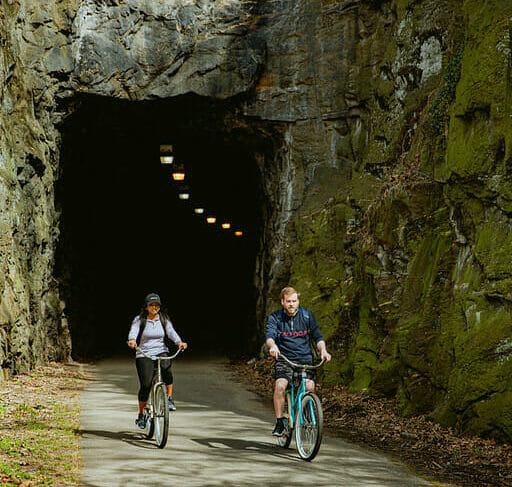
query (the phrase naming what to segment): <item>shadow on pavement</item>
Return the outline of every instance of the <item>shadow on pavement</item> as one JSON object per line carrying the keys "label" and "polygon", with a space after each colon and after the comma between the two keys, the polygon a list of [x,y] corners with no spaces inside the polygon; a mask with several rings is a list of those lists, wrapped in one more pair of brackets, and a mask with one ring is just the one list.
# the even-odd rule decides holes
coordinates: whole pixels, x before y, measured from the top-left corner
{"label": "shadow on pavement", "polygon": [[137,447],[147,449],[154,449],[158,448],[154,441],[145,437],[143,433],[137,432],[120,431],[116,432],[115,431],[95,430],[88,430],[86,429],[81,431],[82,437],[89,435],[104,438],[118,440]]}
{"label": "shadow on pavement", "polygon": [[[191,440],[203,446],[215,449],[229,449],[241,451],[253,451],[268,454],[274,456],[279,456],[290,457],[291,450],[278,449],[275,444],[237,439],[229,438],[191,438]],[[291,459],[295,459],[292,456]]]}

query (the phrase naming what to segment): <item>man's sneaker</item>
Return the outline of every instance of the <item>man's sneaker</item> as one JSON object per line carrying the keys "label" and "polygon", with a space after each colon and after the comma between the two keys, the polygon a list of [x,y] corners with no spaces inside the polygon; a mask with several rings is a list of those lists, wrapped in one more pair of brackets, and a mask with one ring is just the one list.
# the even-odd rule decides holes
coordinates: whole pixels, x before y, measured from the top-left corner
{"label": "man's sneaker", "polygon": [[146,418],[145,414],[141,413],[140,412],[136,420],[135,421],[136,425],[141,429],[145,429],[146,427]]}
{"label": "man's sneaker", "polygon": [[284,425],[283,420],[282,418],[278,418],[277,417],[276,422],[273,432],[272,430],[272,435],[277,436],[282,436],[284,432]]}
{"label": "man's sneaker", "polygon": [[168,403],[170,412],[171,411],[175,411],[176,409],[176,407],[174,401],[173,402],[172,398],[168,398]]}

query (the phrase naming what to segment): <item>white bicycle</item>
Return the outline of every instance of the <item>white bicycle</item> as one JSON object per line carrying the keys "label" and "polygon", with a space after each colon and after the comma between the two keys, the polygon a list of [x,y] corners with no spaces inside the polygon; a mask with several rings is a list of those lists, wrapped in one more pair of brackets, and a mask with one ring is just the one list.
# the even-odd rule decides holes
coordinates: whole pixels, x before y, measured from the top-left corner
{"label": "white bicycle", "polygon": [[157,364],[153,379],[149,397],[145,407],[146,425],[144,432],[146,438],[151,439],[154,434],[156,443],[159,448],[164,448],[167,442],[169,429],[169,410],[167,390],[166,385],[162,379],[160,362],[163,360],[172,360],[183,350],[181,346],[173,356],[158,356],[154,357],[146,355],[137,345],[135,349],[144,356],[156,362]]}

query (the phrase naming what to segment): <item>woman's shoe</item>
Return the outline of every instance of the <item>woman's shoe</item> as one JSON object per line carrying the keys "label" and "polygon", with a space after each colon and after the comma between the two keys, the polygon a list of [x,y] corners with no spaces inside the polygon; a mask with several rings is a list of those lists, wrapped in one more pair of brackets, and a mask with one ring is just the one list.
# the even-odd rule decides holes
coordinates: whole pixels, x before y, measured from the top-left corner
{"label": "woman's shoe", "polygon": [[136,420],[135,421],[136,425],[141,429],[145,429],[146,427],[146,417],[144,413],[139,413],[139,414]]}

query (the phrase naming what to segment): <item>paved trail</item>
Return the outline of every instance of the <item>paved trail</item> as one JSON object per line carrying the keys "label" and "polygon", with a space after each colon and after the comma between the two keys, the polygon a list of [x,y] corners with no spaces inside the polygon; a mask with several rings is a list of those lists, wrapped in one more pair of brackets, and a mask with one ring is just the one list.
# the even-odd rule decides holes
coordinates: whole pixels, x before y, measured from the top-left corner
{"label": "paved trail", "polygon": [[135,425],[137,382],[134,361],[116,359],[102,361],[95,365],[93,379],[83,392],[81,426],[83,430],[82,446],[84,466],[81,485],[86,486],[246,486],[287,486],[406,487],[433,485],[412,475],[403,467],[386,458],[334,438],[325,437],[318,455],[312,463],[299,460],[295,449],[284,450],[279,448],[270,433],[273,426],[273,415],[270,404],[266,405],[257,396],[231,380],[220,360],[194,358],[191,354],[183,356],[174,361],[176,411],[172,413],[169,440],[166,447],[160,451],[152,441],[145,440]]}

